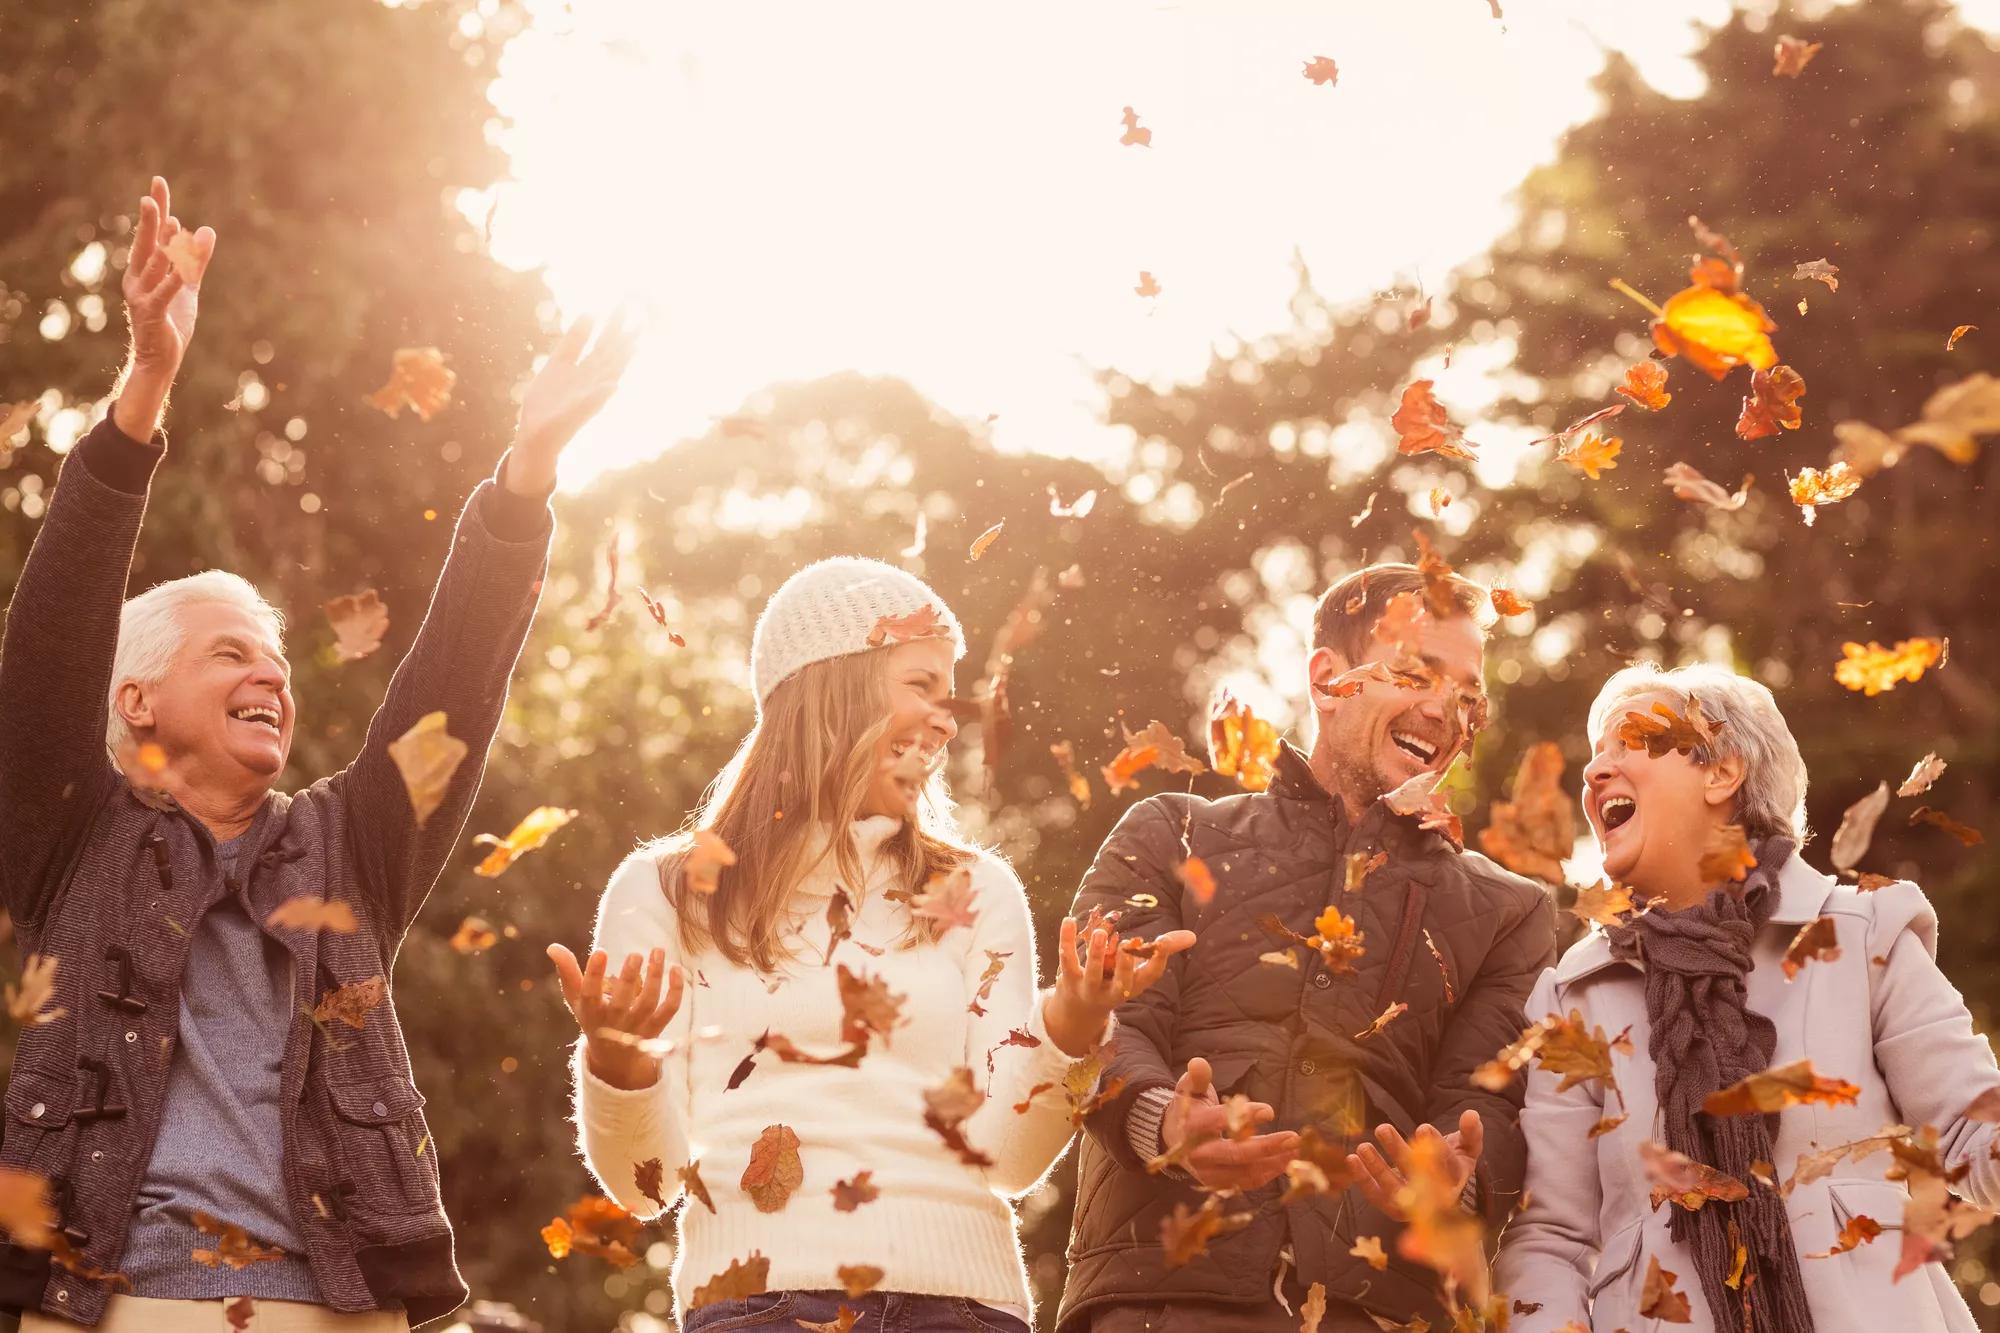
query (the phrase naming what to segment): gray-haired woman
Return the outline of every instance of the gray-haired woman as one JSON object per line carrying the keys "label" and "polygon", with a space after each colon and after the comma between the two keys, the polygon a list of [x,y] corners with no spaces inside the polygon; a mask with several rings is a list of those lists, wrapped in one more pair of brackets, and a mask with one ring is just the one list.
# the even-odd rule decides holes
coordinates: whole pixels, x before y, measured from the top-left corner
{"label": "gray-haired woman", "polygon": [[[1806,773],[1797,745],[1768,688],[1724,669],[1700,665],[1672,671],[1637,666],[1612,676],[1591,708],[1583,806],[1604,851],[1606,873],[1653,909],[1582,938],[1538,983],[1528,1016],[1571,1015],[1613,1037],[1629,1027],[1632,1054],[1611,1057],[1617,1090],[1533,1068],[1522,1123],[1529,1147],[1527,1204],[1504,1236],[1495,1281],[1516,1303],[1515,1333],[1652,1327],[1685,1296],[1688,1328],[1719,1333],[1971,1332],[1976,1324],[1934,1255],[1952,1209],[1969,1225],[1981,1215],[1948,1196],[1946,1186],[1979,1207],[2000,1205],[1994,1125],[1966,1113],[2000,1085],[2000,1069],[1957,992],[1934,964],[1936,916],[1916,885],[1900,881],[1867,893],[1835,882],[1804,862]],[[1775,1114],[1713,1115],[1701,1109],[1707,1096],[1757,1072],[1804,1059],[1817,1074],[1852,1084],[1852,1095],[1790,1106]],[[1670,1161],[1651,1143],[1740,1181],[1742,1198],[1655,1207],[1649,1163]],[[1619,736],[1628,713],[1652,714],[1656,702],[1689,719],[1696,705],[1716,730],[1709,743],[1653,754]],[[1741,884],[1717,883],[1700,863],[1729,825],[1741,825],[1757,863]],[[1837,944],[1788,977],[1783,956],[1800,929],[1824,918]],[[1883,1135],[1886,1126],[1911,1127],[1900,1152],[1884,1137],[1824,1166],[1802,1169],[1810,1154]]]}

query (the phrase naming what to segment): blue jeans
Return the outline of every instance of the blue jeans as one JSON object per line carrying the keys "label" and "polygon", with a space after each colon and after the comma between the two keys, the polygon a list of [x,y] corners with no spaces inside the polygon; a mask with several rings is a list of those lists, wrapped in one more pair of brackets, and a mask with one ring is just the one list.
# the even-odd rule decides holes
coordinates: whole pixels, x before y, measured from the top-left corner
{"label": "blue jeans", "polygon": [[1033,1333],[1025,1322],[962,1297],[875,1292],[857,1299],[847,1299],[841,1291],[787,1291],[719,1301],[688,1310],[682,1322],[683,1333],[728,1333],[733,1330],[770,1328],[792,1333],[803,1323],[831,1323],[843,1305],[863,1316],[855,1325],[855,1333]]}

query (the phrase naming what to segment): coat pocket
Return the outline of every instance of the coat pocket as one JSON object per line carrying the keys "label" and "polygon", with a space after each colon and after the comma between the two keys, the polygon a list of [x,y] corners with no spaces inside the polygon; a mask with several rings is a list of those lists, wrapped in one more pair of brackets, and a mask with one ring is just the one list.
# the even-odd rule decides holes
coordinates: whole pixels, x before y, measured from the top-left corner
{"label": "coat pocket", "polygon": [[1586,1297],[1594,1302],[1600,1294],[1629,1276],[1637,1266],[1644,1233],[1643,1218],[1621,1228],[1601,1247],[1597,1266],[1586,1289]]}
{"label": "coat pocket", "polygon": [[329,1084],[336,1154],[342,1167],[342,1196],[363,1211],[402,1213],[435,1211],[440,1205],[435,1148],[421,1110],[425,1100],[408,1078],[399,1074]]}
{"label": "coat pocket", "polygon": [[60,1151],[63,1133],[70,1124],[75,1100],[75,1079],[70,1075],[16,1067],[5,1091],[6,1127],[0,1149],[0,1164],[33,1170],[45,1177],[52,1177],[61,1160]]}

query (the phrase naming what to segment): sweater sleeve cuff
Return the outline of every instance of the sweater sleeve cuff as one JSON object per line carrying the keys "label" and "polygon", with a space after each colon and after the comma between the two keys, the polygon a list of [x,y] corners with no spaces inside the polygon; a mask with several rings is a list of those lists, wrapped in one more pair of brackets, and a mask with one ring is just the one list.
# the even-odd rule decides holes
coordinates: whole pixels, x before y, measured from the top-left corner
{"label": "sweater sleeve cuff", "polygon": [[594,1128],[618,1131],[651,1121],[657,1114],[666,1073],[664,1067],[659,1079],[647,1087],[636,1089],[619,1088],[600,1079],[590,1071],[580,1041],[571,1059],[578,1093],[578,1117]]}
{"label": "sweater sleeve cuff", "polygon": [[1135,1155],[1143,1163],[1164,1153],[1162,1130],[1164,1115],[1174,1096],[1173,1088],[1161,1086],[1147,1089],[1136,1096],[1131,1104],[1125,1127],[1127,1139]]}
{"label": "sweater sleeve cuff", "polygon": [[545,537],[553,527],[553,517],[548,502],[554,491],[553,485],[540,496],[523,496],[508,488],[505,479],[511,450],[503,455],[494,472],[492,487],[483,489],[481,517],[495,537],[507,542],[531,542]]}
{"label": "sweater sleeve cuff", "polygon": [[150,442],[134,441],[117,428],[112,415],[108,414],[86,434],[73,452],[94,479],[111,489],[130,495],[146,495],[152,476],[166,450],[166,436],[157,431]]}

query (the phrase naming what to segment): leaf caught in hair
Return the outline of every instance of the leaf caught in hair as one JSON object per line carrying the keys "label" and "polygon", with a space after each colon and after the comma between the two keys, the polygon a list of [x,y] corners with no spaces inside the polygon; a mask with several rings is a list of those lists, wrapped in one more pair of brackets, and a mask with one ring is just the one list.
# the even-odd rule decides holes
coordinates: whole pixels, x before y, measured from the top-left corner
{"label": "leaf caught in hair", "polygon": [[291,929],[307,931],[325,930],[338,934],[352,934],[358,930],[358,921],[352,907],[345,902],[302,895],[286,899],[265,918],[265,926],[271,929]]}
{"label": "leaf caught in hair", "polygon": [[1789,35],[1781,35],[1774,47],[1774,75],[1796,79],[1804,70],[1813,57],[1822,49],[1823,43],[1811,42]]}
{"label": "leaf caught in hair", "polygon": [[340,596],[325,603],[323,608],[336,635],[335,651],[339,662],[344,663],[360,660],[378,649],[389,627],[389,616],[377,590],[370,588],[360,593]]}
{"label": "leaf caught in hair", "polygon": [[[1954,327],[1948,337],[1945,349],[1947,352],[1954,350],[1958,342],[1968,333],[1976,330],[1979,326],[1971,324],[1964,324]],[[0,438],[5,438],[5,432],[0,430]]]}
{"label": "leaf caught in hair", "polygon": [[1303,69],[1303,76],[1317,86],[1332,86],[1337,82],[1338,70],[1336,63],[1331,57],[1318,56],[1304,62]]}
{"label": "leaf caught in hair", "polygon": [[475,868],[475,874],[489,878],[499,876],[519,857],[546,844],[550,837],[577,816],[578,811],[554,806],[539,806],[524,817],[504,839],[485,834],[475,835],[474,845],[486,845],[493,848]]}
{"label": "leaf caught in hair", "polygon": [[1843,1080],[1816,1074],[1809,1058],[1755,1073],[1710,1095],[1703,1102],[1702,1109],[1710,1115],[1720,1116],[1778,1112],[1790,1106],[1815,1103],[1830,1105],[1853,1104],[1859,1094],[1860,1088]]}
{"label": "leaf caught in hair", "polygon": [[1616,392],[1636,405],[1649,411],[1660,411],[1670,403],[1672,395],[1665,387],[1669,377],[1669,368],[1664,362],[1648,359],[1627,368],[1622,384],[1617,386]]}
{"label": "leaf caught in hair", "polygon": [[1622,449],[1622,440],[1617,436],[1601,437],[1593,432],[1584,435],[1576,441],[1559,445],[1556,454],[1557,460],[1575,468],[1592,481],[1598,480],[1602,472],[1616,468],[1616,459]]}
{"label": "leaf caught in hair", "polygon": [[1642,1317],[1670,1323],[1691,1323],[1691,1310],[1689,1297],[1675,1288],[1676,1273],[1662,1268],[1656,1255],[1649,1257],[1640,1299],[1639,1312]]}
{"label": "leaf caught in hair", "polygon": [[1050,751],[1067,783],[1071,798],[1082,808],[1088,809],[1091,799],[1091,789],[1087,779],[1077,771],[1075,765],[1074,746],[1067,740],[1050,744]]}
{"label": "leaf caught in hair", "polygon": [[1768,370],[1752,371],[1751,393],[1744,398],[1735,431],[1739,439],[1749,441],[1776,435],[1781,429],[1796,430],[1802,423],[1802,411],[1797,402],[1807,391],[1804,378],[1789,366],[1780,364]]}
{"label": "leaf caught in hair", "polygon": [[1830,860],[1837,871],[1853,870],[1869,847],[1879,820],[1889,804],[1890,792],[1887,782],[1881,782],[1876,789],[1846,809],[1831,843]]}
{"label": "leaf caught in hair", "polygon": [[708,829],[699,829],[694,832],[691,845],[682,863],[681,874],[688,890],[702,896],[712,895],[718,888],[721,869],[737,864],[737,856],[719,835]]}
{"label": "leaf caught in hair", "polygon": [[1489,825],[1478,834],[1481,850],[1512,871],[1558,884],[1563,881],[1562,861],[1573,853],[1576,836],[1574,801],[1561,785],[1564,763],[1560,747],[1552,742],[1541,742],[1528,748],[1513,778],[1508,799],[1494,804]]}
{"label": "leaf caught in hair", "polygon": [[1727,511],[1739,510],[1746,503],[1753,476],[1746,475],[1739,489],[1733,494],[1685,463],[1677,462],[1667,467],[1664,478],[1677,499],[1702,504]]}
{"label": "leaf caught in hair", "polygon": [[1133,107],[1125,106],[1122,112],[1122,122],[1124,130],[1119,143],[1124,146],[1151,146],[1152,130],[1139,125],[1138,117]]}
{"label": "leaf caught in hair", "polygon": [[1276,726],[1268,720],[1257,717],[1249,707],[1225,691],[1217,696],[1209,721],[1209,744],[1210,762],[1215,772],[1225,777],[1235,777],[1245,790],[1259,792],[1267,789],[1275,774],[1275,767],[1282,743]]}
{"label": "leaf caught in hair", "polygon": [[215,1247],[192,1250],[190,1257],[194,1262],[219,1269],[225,1266],[233,1270],[241,1270],[262,1262],[276,1261],[285,1257],[286,1251],[279,1247],[261,1245],[251,1239],[245,1228],[218,1218],[202,1210],[192,1210],[191,1219],[200,1234],[217,1237]]}
{"label": "leaf caught in hair", "polygon": [[859,1299],[877,1287],[886,1275],[885,1270],[873,1265],[858,1264],[838,1266],[835,1271],[836,1278],[843,1287],[848,1299]]}
{"label": "leaf caught in hair", "polygon": [[747,1259],[732,1260],[725,1270],[695,1287],[688,1301],[689,1309],[726,1300],[746,1298],[767,1293],[770,1261],[758,1251],[753,1251]]}
{"label": "leaf caught in hair", "polygon": [[1248,1211],[1232,1214],[1223,1213],[1224,1199],[1212,1193],[1197,1208],[1191,1209],[1184,1203],[1176,1203],[1171,1214],[1161,1219],[1160,1241],[1167,1269],[1182,1267],[1206,1253],[1209,1245],[1215,1238],[1242,1229],[1252,1221],[1255,1214]]}
{"label": "leaf caught in hair", "polygon": [[677,1169],[677,1174],[687,1195],[699,1202],[713,1214],[717,1212],[711,1196],[700,1174],[698,1161],[692,1161]]}
{"label": "leaf caught in hair", "polygon": [[851,1179],[837,1181],[831,1190],[835,1210],[841,1212],[853,1212],[861,1206],[879,1199],[880,1190],[872,1184],[872,1170],[863,1170]]}
{"label": "leaf caught in hair", "polygon": [[1412,456],[1431,452],[1466,461],[1476,461],[1476,445],[1465,439],[1461,430],[1450,423],[1448,415],[1432,394],[1434,380],[1418,379],[1405,389],[1390,423],[1398,436],[1398,453]]}
{"label": "leaf caught in hair", "polygon": [[960,865],[941,876],[935,877],[909,901],[912,915],[920,919],[936,921],[945,930],[960,926],[971,927],[977,920],[977,894],[973,885],[969,866]]}
{"label": "leaf caught in hair", "polygon": [[1947,764],[1934,753],[1927,753],[1913,768],[1910,774],[1896,791],[1898,797],[1912,797],[1928,791],[1947,769]]}
{"label": "leaf caught in hair", "polygon": [[1964,824],[1941,811],[1927,806],[1920,806],[1910,817],[1910,826],[1924,824],[1937,828],[1967,847],[1980,845],[1984,840],[1983,834],[1978,830]]}
{"label": "leaf caught in hair", "polygon": [[1803,521],[1810,527],[1816,522],[1816,507],[1837,503],[1851,497],[1860,487],[1863,478],[1843,462],[1833,462],[1825,471],[1807,466],[1796,476],[1786,475],[1791,500],[1800,508]]}
{"label": "leaf caught in hair", "polygon": [[942,620],[938,608],[927,604],[903,616],[882,615],[878,618],[867,636],[866,643],[870,648],[903,643],[934,637],[951,637],[951,627]]}
{"label": "leaf caught in hair", "polygon": [[1698,863],[1698,872],[1704,885],[1718,885],[1744,881],[1747,871],[1759,864],[1749,848],[1744,828],[1739,824],[1728,824],[1711,831]]}
{"label": "leaf caught in hair", "polygon": [[465,743],[449,734],[444,711],[434,711],[425,715],[399,738],[388,745],[388,752],[403,781],[410,800],[416,824],[421,829],[442,804],[453,776],[470,751]]}
{"label": "leaf caught in hair", "polygon": [[980,559],[998,538],[1004,529],[1005,520],[1003,519],[982,532],[971,544],[968,554],[969,560],[976,561]]}
{"label": "leaf caught in hair", "polygon": [[1495,587],[1489,590],[1490,601],[1496,614],[1506,617],[1531,613],[1532,605],[1524,601],[1515,593],[1508,589]]}
{"label": "leaf caught in hair", "polygon": [[1580,889],[1570,911],[1583,922],[1597,924],[1609,928],[1624,924],[1624,918],[1636,909],[1630,888],[1624,885],[1601,880],[1597,885]]}
{"label": "leaf caught in hair", "polygon": [[1711,1201],[1734,1202],[1748,1198],[1749,1188],[1743,1181],[1652,1141],[1641,1142],[1639,1153],[1651,1191],[1651,1203],[1654,1208],[1669,1200],[1684,1210],[1697,1211]]}
{"label": "leaf caught in hair", "polygon": [[1835,667],[1835,679],[1842,686],[1870,697],[1895,688],[1899,682],[1919,682],[1926,670],[1944,665],[1948,641],[1925,637],[1897,641],[1892,649],[1871,640],[1866,646],[1851,642],[1842,643],[1843,658]]}
{"label": "leaf caught in hair", "polygon": [[1408,1005],[1403,1002],[1393,1002],[1379,1015],[1371,1023],[1369,1027],[1353,1035],[1357,1042],[1379,1034],[1393,1021],[1407,1011]]}
{"label": "leaf caught in hair", "polygon": [[468,915],[462,921],[450,941],[450,945],[458,954],[475,955],[494,947],[498,940],[498,934],[488,922],[476,915]]}
{"label": "leaf caught in hair", "polygon": [[1700,751],[1707,751],[1715,743],[1716,733],[1724,724],[1710,721],[1704,714],[1698,697],[1688,696],[1684,715],[1663,701],[1654,701],[1649,714],[1627,710],[1615,733],[1629,749],[1645,749],[1650,757],[1658,758],[1672,751],[1692,755]]}
{"label": "leaf caught in hair", "polygon": [[739,1182],[740,1188],[748,1195],[759,1212],[770,1213],[782,1210],[803,1181],[803,1169],[799,1154],[800,1142],[795,1132],[782,1123],[765,1127],[752,1148],[749,1161]]}
{"label": "leaf caught in hair", "polygon": [[1184,742],[1163,723],[1155,719],[1141,732],[1124,731],[1125,746],[1111,762],[1102,767],[1108,790],[1114,793],[1137,786],[1133,775],[1147,768],[1156,766],[1167,772],[1198,774],[1206,771],[1202,764],[1188,755]]}
{"label": "leaf caught in hair", "polygon": [[337,1021],[358,1030],[365,1029],[368,1014],[382,1002],[386,995],[386,979],[378,974],[362,981],[346,983],[324,994],[313,1010],[313,1018],[323,1026]]}
{"label": "leaf caught in hair", "polygon": [[1801,927],[1788,946],[1780,965],[1788,981],[1794,979],[1809,961],[1833,962],[1841,956],[1834,917],[1820,916]]}
{"label": "leaf caught in hair", "polygon": [[922,1092],[925,1105],[924,1121],[967,1166],[989,1167],[994,1160],[965,1140],[962,1128],[964,1122],[984,1104],[985,1096],[974,1083],[971,1068],[959,1065],[949,1073],[943,1082]]}
{"label": "leaf caught in hair", "polygon": [[384,386],[366,397],[367,402],[394,420],[407,405],[426,423],[449,405],[457,376],[445,363],[444,354],[436,347],[398,349],[394,354],[390,378]]}
{"label": "leaf caught in hair", "polygon": [[1418,773],[1380,799],[1396,815],[1416,818],[1420,828],[1439,832],[1458,851],[1463,851],[1464,843],[1462,823],[1459,817],[1449,809],[1447,793],[1437,789],[1439,774],[1429,771]]}

